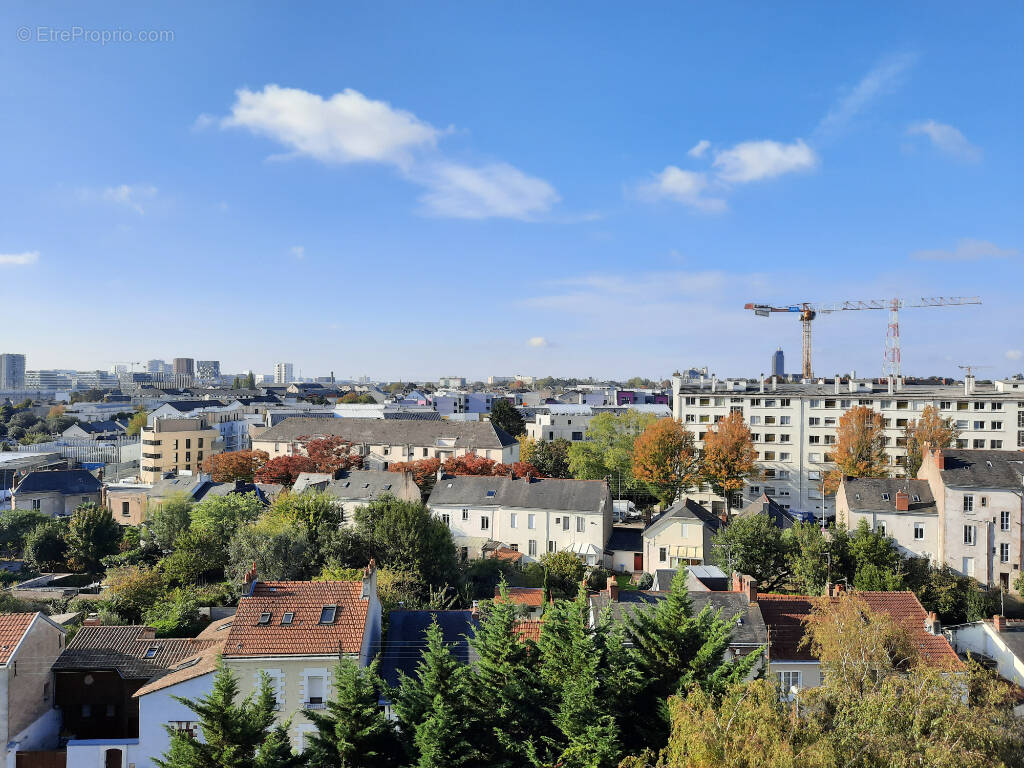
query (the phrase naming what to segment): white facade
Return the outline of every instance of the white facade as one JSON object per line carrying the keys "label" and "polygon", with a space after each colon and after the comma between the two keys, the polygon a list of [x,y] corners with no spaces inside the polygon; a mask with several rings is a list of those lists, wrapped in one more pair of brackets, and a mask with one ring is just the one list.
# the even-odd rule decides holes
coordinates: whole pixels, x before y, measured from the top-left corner
{"label": "white facade", "polygon": [[[673,417],[694,433],[699,447],[708,428],[735,410],[742,414],[753,435],[763,477],[747,486],[741,495],[746,503],[765,492],[783,507],[821,514],[833,512],[833,505],[822,500],[822,480],[834,467],[828,454],[835,443],[839,417],[855,406],[868,406],[882,415],[893,474],[901,474],[906,451],[902,438],[907,421],[918,419],[926,406],[936,406],[943,417],[952,418],[962,431],[956,447],[976,449],[1024,449],[1024,381],[1014,379],[976,386],[972,379],[961,385],[888,385],[853,379],[808,383],[781,383],[773,381],[719,380],[715,377],[693,384],[684,384],[681,377],[673,377]],[[703,503],[716,498],[706,488],[694,496]],[[718,513],[724,504],[720,500],[712,502],[712,511]]]}
{"label": "white facade", "polygon": [[294,381],[293,368],[293,364],[291,363],[280,362],[275,364],[274,371],[274,384],[287,384]]}

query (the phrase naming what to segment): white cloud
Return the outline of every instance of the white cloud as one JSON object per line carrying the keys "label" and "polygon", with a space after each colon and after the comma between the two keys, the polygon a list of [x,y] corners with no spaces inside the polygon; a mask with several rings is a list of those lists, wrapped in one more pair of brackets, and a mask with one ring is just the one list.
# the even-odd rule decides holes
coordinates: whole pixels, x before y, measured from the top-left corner
{"label": "white cloud", "polygon": [[38,251],[6,254],[0,253],[0,266],[24,266],[33,264],[37,262],[40,255]]}
{"label": "white cloud", "polygon": [[546,338],[541,336],[536,336],[530,338],[527,343],[529,347],[536,348],[542,348],[548,346],[548,342]]}
{"label": "white cloud", "polygon": [[547,212],[560,199],[554,188],[542,179],[530,176],[507,163],[495,163],[479,167],[472,167],[456,163],[443,162],[434,164],[420,179],[429,190],[420,198],[428,214],[445,217],[472,219],[495,217],[529,220]]}
{"label": "white cloud", "polygon": [[667,199],[682,203],[695,209],[705,212],[720,212],[726,210],[726,203],[722,198],[705,196],[709,186],[707,175],[702,172],[688,171],[669,165],[651,181],[639,187],[640,197],[649,200]]}
{"label": "white cloud", "polygon": [[298,260],[304,259],[305,255],[305,251],[304,246],[296,245],[297,246],[292,246],[289,250],[290,255],[294,258]]}
{"label": "white cloud", "polygon": [[123,184],[99,189],[79,189],[79,197],[85,201],[93,201],[97,200],[126,207],[142,215],[151,202],[157,197],[158,190],[155,186],[147,185],[134,185]]}
{"label": "white cloud", "polygon": [[347,89],[328,98],[299,89],[282,87],[271,84],[256,92],[244,88],[237,91],[231,115],[221,120],[222,127],[243,127],[284,144],[299,154],[329,163],[378,162],[408,167],[414,150],[435,146],[439,131],[410,112],[394,108],[388,103],[370,99],[354,89]]}
{"label": "white cloud", "polygon": [[713,162],[718,178],[727,183],[745,183],[778,176],[788,173],[812,170],[818,165],[817,153],[800,138],[793,143],[787,144],[769,140],[742,142],[729,149],[717,152]]}
{"label": "white cloud", "polygon": [[989,241],[966,238],[957,241],[956,246],[952,249],[919,250],[911,253],[911,258],[919,260],[938,261],[975,261],[989,259],[1000,259],[1018,256],[1020,252],[1016,249],[1000,247]]}
{"label": "white cloud", "polygon": [[706,140],[701,140],[686,153],[691,157],[698,158],[702,156],[711,145],[710,141]]}
{"label": "white cloud", "polygon": [[844,127],[878,97],[894,91],[901,85],[907,72],[913,65],[918,57],[914,54],[903,54],[887,58],[878,64],[847,93],[836,102],[818,125],[816,132],[821,133],[833,132]]}
{"label": "white cloud", "polygon": [[1024,351],[1017,349],[1006,350],[1005,355],[1007,359],[1016,361],[1017,360],[1021,360],[1024,355]]}
{"label": "white cloud", "polygon": [[943,152],[958,159],[971,162],[980,161],[982,153],[980,149],[969,142],[965,136],[955,127],[932,120],[916,122],[907,128],[907,135],[925,135],[930,139],[933,146]]}

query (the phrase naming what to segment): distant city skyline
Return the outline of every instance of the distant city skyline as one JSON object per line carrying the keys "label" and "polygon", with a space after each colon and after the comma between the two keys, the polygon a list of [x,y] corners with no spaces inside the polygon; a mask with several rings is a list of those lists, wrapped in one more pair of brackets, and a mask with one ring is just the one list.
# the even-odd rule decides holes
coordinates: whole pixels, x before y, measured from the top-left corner
{"label": "distant city skyline", "polygon": [[[1024,230],[1019,101],[1024,5],[938,2],[921,9],[887,3],[768,5],[654,5],[643,10],[613,2],[501,5],[438,1],[395,10],[380,4],[318,4],[315,24],[283,5],[255,14],[242,2],[114,5],[12,0],[0,7],[6,109],[0,136],[8,148],[0,190],[0,270],[6,318],[19,318],[15,332],[0,333],[0,348],[27,353],[31,368],[107,368],[112,360],[182,357],[220,361],[222,370],[269,372],[282,354],[307,376],[357,370],[381,379],[533,375],[663,378],[679,367],[703,364],[721,375],[758,375],[778,345],[799,362],[800,327],[794,318],[758,318],[742,309],[745,302],[795,303],[928,296],[981,296],[982,306],[908,311],[901,317],[905,374],[957,376],[962,363],[998,377],[1024,368],[1019,312]],[[852,312],[815,321],[814,372],[882,373],[886,313]],[[174,31],[153,44],[17,41],[14,31],[38,26]]]}

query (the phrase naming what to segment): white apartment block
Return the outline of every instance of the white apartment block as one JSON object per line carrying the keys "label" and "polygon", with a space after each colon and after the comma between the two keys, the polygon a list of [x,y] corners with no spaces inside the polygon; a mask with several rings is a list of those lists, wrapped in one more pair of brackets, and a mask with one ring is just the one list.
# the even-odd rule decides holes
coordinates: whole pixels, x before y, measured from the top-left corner
{"label": "white apartment block", "polygon": [[657,418],[668,418],[671,414],[670,406],[659,404],[633,404],[618,406],[598,406],[582,404],[551,404],[538,407],[533,421],[526,424],[527,435],[534,440],[550,441],[561,438],[573,442],[579,442],[586,439],[586,431],[593,417],[602,412],[622,413],[628,410],[650,414]]}
{"label": "white apartment block", "polygon": [[277,362],[274,367],[274,384],[282,385],[290,383],[294,381],[293,368],[293,363]]}
{"label": "white apartment block", "polygon": [[[926,406],[933,405],[955,421],[961,432],[956,448],[994,450],[1024,448],[1024,379],[1011,379],[977,385],[972,377],[957,385],[906,385],[902,381],[886,383],[837,377],[831,382],[786,383],[777,381],[719,380],[715,376],[685,385],[680,376],[673,376],[673,417],[694,433],[699,447],[708,428],[735,410],[741,413],[753,436],[762,475],[733,500],[733,509],[766,493],[785,508],[831,515],[835,504],[822,499],[822,481],[834,467],[830,454],[841,415],[855,406],[868,406],[882,415],[893,475],[901,475],[906,453],[902,433],[908,421],[918,419]],[[725,507],[706,487],[693,496],[706,505],[709,501],[716,515]]]}

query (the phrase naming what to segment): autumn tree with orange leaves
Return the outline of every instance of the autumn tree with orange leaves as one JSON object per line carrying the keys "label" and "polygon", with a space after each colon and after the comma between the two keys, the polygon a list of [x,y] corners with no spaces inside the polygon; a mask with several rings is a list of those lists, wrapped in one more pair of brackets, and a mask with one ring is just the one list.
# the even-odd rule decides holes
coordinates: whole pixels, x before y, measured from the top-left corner
{"label": "autumn tree with orange leaves", "polygon": [[909,477],[915,477],[922,463],[924,450],[935,450],[949,447],[954,444],[960,433],[952,418],[942,418],[938,408],[933,405],[928,405],[923,410],[920,419],[909,421],[904,432],[907,453],[906,462],[906,472]]}
{"label": "autumn tree with orange leaves", "polygon": [[672,418],[666,417],[651,424],[636,438],[633,448],[633,476],[647,484],[651,492],[666,507],[672,504],[679,493],[699,484],[699,462],[692,433]]}
{"label": "autumn tree with orange leaves", "polygon": [[267,463],[269,456],[267,452],[259,450],[244,450],[221,453],[213,455],[206,458],[203,463],[203,471],[211,475],[212,480],[216,482],[252,482],[255,474]]}
{"label": "autumn tree with orange leaves", "polygon": [[316,471],[334,475],[340,471],[361,468],[363,459],[361,455],[352,453],[353,443],[338,436],[326,436],[312,439],[307,436],[298,438],[304,445],[305,453],[316,465]]}
{"label": "autumn tree with orange leaves", "polygon": [[317,462],[307,456],[297,455],[291,456],[280,456],[269,460],[264,466],[254,473],[255,481],[261,483],[280,484],[288,486],[292,485],[302,472],[318,472]]}
{"label": "autumn tree with orange leaves", "polygon": [[832,460],[836,465],[836,469],[829,474],[825,483],[825,490],[829,495],[836,492],[842,477],[882,478],[889,476],[889,461],[886,452],[886,439],[884,433],[884,423],[881,414],[866,406],[857,406],[849,410],[840,418],[835,445],[832,452]]}
{"label": "autumn tree with orange leaves", "polygon": [[742,489],[746,481],[761,476],[756,465],[757,455],[750,430],[744,422],[741,411],[733,411],[706,431],[700,471],[701,481],[710,485],[714,493],[726,499],[727,511],[731,509],[732,495]]}
{"label": "autumn tree with orange leaves", "polygon": [[420,490],[422,499],[425,503],[436,482],[437,476],[441,463],[438,458],[426,458],[408,462],[393,462],[388,464],[388,470],[395,473],[411,472],[414,481]]}

